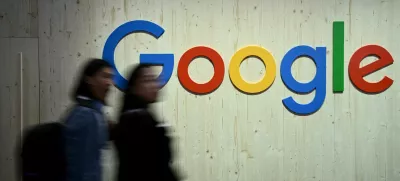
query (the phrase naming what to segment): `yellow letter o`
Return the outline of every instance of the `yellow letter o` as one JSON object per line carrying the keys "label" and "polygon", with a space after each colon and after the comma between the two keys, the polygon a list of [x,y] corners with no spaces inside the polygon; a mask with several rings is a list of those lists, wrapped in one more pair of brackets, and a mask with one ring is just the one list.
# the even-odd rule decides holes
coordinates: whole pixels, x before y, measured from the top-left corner
{"label": "yellow letter o", "polygon": [[[235,53],[231,59],[229,68],[229,72],[230,78],[234,86],[240,90],[244,92],[253,94],[262,92],[271,86],[275,79],[276,75],[276,66],[275,61],[271,53],[262,47],[258,46],[246,46]],[[259,58],[264,63],[266,72],[263,78],[259,81],[255,83],[248,83],[241,77],[240,72],[240,66],[243,61],[250,56],[255,56]]]}

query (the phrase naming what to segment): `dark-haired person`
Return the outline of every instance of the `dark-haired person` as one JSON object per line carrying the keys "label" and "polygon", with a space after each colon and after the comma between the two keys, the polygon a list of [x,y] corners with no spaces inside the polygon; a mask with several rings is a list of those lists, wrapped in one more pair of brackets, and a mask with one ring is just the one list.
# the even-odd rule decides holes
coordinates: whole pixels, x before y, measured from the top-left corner
{"label": "dark-haired person", "polygon": [[108,135],[108,127],[107,122],[102,112],[102,109],[105,104],[105,99],[110,87],[112,83],[113,70],[109,64],[103,60],[99,59],[91,59],[85,66],[82,73],[76,88],[72,95],[72,98],[76,104],[66,117],[65,122],[65,129],[64,134],[67,164],[66,181],[102,181],[101,154],[101,150],[106,144],[109,138]]}
{"label": "dark-haired person", "polygon": [[139,64],[132,72],[128,82],[128,87],[124,94],[123,105],[118,123],[113,131],[114,139],[114,143],[117,149],[119,161],[118,174],[118,181],[133,181],[137,180],[146,181],[177,181],[178,179],[170,165],[172,154],[170,147],[170,138],[167,137],[165,128],[159,125],[159,123],[148,108],[150,104],[156,102],[160,86],[159,82],[155,74],[150,65]]}

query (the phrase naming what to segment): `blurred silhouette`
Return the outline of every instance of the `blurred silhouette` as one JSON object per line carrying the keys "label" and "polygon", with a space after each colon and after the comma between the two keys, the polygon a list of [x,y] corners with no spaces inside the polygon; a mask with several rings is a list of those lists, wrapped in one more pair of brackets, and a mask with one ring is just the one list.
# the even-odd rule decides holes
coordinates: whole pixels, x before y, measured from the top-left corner
{"label": "blurred silhouette", "polygon": [[105,103],[105,97],[111,84],[112,70],[110,66],[104,60],[98,59],[91,59],[84,68],[76,89],[73,93],[72,97],[75,103],[66,113],[60,121],[37,125],[27,130],[22,142],[21,158],[19,161],[19,172],[22,176],[23,181],[101,181],[100,150],[108,140],[108,128],[101,109]]}
{"label": "blurred silhouette", "polygon": [[167,130],[163,127],[158,125],[159,123],[148,109],[149,104],[156,102],[160,88],[159,82],[152,69],[152,65],[138,64],[133,70],[128,82],[128,87],[125,93],[119,121],[112,132],[112,136],[118,153],[119,162],[118,175],[118,181],[146,180],[147,181],[177,181],[178,179],[171,166],[172,154],[170,147],[170,138],[166,136]]}
{"label": "blurred silhouette", "polygon": [[107,122],[103,114],[102,109],[105,104],[105,99],[110,87],[112,84],[113,71],[109,64],[100,59],[93,59],[85,67],[76,89],[72,96],[72,97],[79,105],[74,107],[66,118],[65,125],[64,134],[67,164],[66,181],[102,181],[101,155],[101,150],[109,139],[108,128]]}
{"label": "blurred silhouette", "polygon": [[22,141],[22,147],[20,151],[20,143],[17,149],[20,156],[18,162],[18,177],[21,177],[23,181],[65,181],[65,173],[66,165],[64,144],[62,134],[63,125],[59,122],[52,122],[34,126],[24,131],[24,137]]}

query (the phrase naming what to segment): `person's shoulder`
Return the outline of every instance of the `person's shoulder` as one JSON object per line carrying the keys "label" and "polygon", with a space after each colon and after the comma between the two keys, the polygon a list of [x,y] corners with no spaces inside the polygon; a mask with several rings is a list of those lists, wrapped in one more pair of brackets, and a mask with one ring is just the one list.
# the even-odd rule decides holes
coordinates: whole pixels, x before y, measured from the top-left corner
{"label": "person's shoulder", "polygon": [[83,126],[95,122],[95,118],[94,113],[95,115],[95,110],[86,107],[80,106],[75,106],[69,113],[68,118],[66,124],[69,125]]}
{"label": "person's shoulder", "polygon": [[71,114],[74,115],[81,117],[94,117],[94,113],[95,115],[97,111],[91,108],[86,107],[82,106],[77,106],[72,110]]}

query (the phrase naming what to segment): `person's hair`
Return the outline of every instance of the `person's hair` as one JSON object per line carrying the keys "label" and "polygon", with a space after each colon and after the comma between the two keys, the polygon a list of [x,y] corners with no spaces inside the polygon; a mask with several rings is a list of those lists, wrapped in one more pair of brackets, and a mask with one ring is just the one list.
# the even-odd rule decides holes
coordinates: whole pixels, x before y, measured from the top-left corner
{"label": "person's hair", "polygon": [[136,87],[137,85],[136,86],[137,81],[140,77],[143,72],[141,71],[146,68],[150,68],[152,66],[149,64],[145,64],[141,63],[143,64],[138,64],[134,66],[130,75],[128,81],[126,88],[124,92],[126,93],[130,93],[131,89]]}
{"label": "person's hair", "polygon": [[137,85],[137,80],[141,77],[143,73],[143,69],[148,68],[149,68],[153,65],[147,64],[138,64],[133,67],[129,77],[127,85],[125,90],[123,91],[124,93],[122,101],[122,106],[120,111],[121,113],[125,111],[127,108],[128,103],[129,105],[129,101],[135,101],[128,98],[134,94],[131,92],[133,87],[134,90],[135,89]]}
{"label": "person's hair", "polygon": [[90,77],[95,75],[97,73],[104,68],[111,68],[111,65],[109,64],[104,60],[102,59],[92,58],[90,59],[89,59],[85,66],[84,66],[77,83],[75,88],[71,95],[73,100],[77,100],[78,95],[79,96],[84,96],[93,99],[95,99],[91,90],[86,80],[86,77]]}

